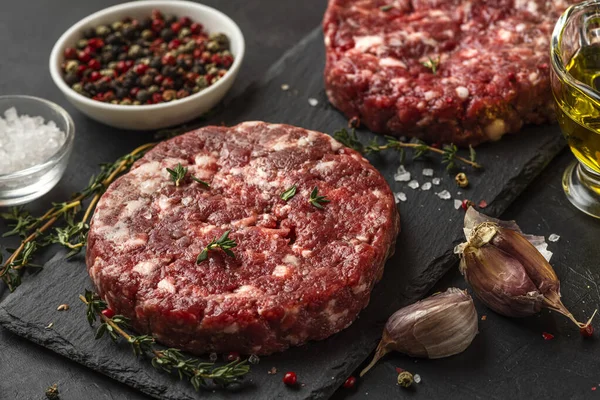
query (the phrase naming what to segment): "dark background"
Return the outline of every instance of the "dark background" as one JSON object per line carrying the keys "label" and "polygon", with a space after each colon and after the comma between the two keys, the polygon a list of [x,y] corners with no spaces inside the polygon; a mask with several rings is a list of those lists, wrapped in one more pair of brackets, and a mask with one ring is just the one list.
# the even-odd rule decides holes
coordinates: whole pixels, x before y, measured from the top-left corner
{"label": "dark background", "polygon": [[[575,328],[562,318],[544,311],[541,315],[521,320],[511,320],[494,314],[477,303],[480,316],[486,314],[487,319],[480,322],[480,333],[467,353],[444,360],[415,360],[399,355],[389,356],[367,375],[355,391],[340,390],[335,397],[370,398],[405,397],[436,398],[579,398],[600,396],[600,389],[592,391],[600,382],[600,360],[597,341],[583,341]],[[102,131],[110,129],[85,118],[69,105],[51,81],[47,67],[49,54],[54,42],[69,26],[90,13],[119,1],[23,0],[4,4],[0,16],[0,94],[28,94],[46,98],[65,107],[74,117],[77,129],[75,152],[102,144]],[[505,219],[516,219],[525,232],[547,236],[554,232],[562,236],[559,242],[549,244],[554,253],[553,264],[562,280],[565,303],[579,317],[590,315],[600,302],[600,271],[598,267],[600,222],[575,210],[564,197],[561,186],[562,172],[573,156],[564,151],[546,169],[536,182],[527,189],[504,215]],[[131,389],[5,331],[0,328],[0,399],[41,399],[46,387],[58,382],[63,399],[141,399],[145,397]],[[234,89],[233,95],[261,76],[283,53],[319,24],[326,5],[325,1],[298,2],[294,0],[228,1],[205,0],[205,4],[216,7],[231,16],[240,26],[246,38],[247,55]],[[395,367],[401,367],[420,374],[424,381],[414,390],[404,391],[395,384]],[[441,290],[448,286],[466,287],[454,268],[437,287]],[[436,381],[454,389],[450,392],[436,391]],[[545,341],[541,335],[544,331],[556,335],[552,341]],[[96,163],[108,160],[95,160],[92,153],[90,162]],[[9,294],[1,287],[0,298]],[[53,193],[49,196],[64,197],[64,193]],[[138,139],[124,138],[124,142]],[[122,144],[112,143],[118,149]]]}

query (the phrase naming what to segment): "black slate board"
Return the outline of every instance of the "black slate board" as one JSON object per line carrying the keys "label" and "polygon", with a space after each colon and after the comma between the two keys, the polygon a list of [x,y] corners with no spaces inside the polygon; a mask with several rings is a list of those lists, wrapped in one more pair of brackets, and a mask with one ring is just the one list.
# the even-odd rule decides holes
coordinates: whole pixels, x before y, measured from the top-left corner
{"label": "black slate board", "polygon": [[[327,398],[370,353],[378,340],[383,323],[389,314],[401,306],[420,298],[456,261],[451,250],[461,237],[462,212],[454,208],[453,200],[440,200],[434,193],[447,188],[454,197],[488,201],[487,213],[497,217],[533,179],[564,145],[558,127],[552,126],[526,127],[520,135],[506,138],[497,143],[478,147],[478,159],[486,168],[481,172],[467,171],[472,188],[459,195],[452,176],[445,172],[438,160],[409,163],[407,168],[420,183],[431,180],[421,175],[422,168],[434,168],[436,177],[442,177],[442,184],[428,191],[414,190],[392,179],[400,161],[392,154],[372,157],[371,161],[384,175],[394,191],[405,192],[409,200],[400,204],[402,231],[399,237],[395,256],[387,263],[384,278],[375,288],[369,306],[351,327],[327,340],[310,344],[262,359],[260,364],[254,367],[245,389],[235,394],[235,398]],[[116,346],[107,340],[93,341],[93,332],[85,323],[82,304],[78,304],[77,295],[90,285],[83,260],[64,261],[60,253],[35,277],[31,277],[0,305],[0,322],[8,329],[157,398],[166,399],[184,399],[201,397],[188,386],[156,372],[146,363],[135,360],[126,345]],[[323,90],[322,73],[324,54],[321,29],[317,28],[270,69],[265,78],[227,106],[212,122],[231,125],[244,120],[259,120],[292,124],[330,133],[346,125],[346,119],[328,104]],[[282,372],[294,370],[304,385],[292,391],[281,384]],[[67,301],[73,307],[67,312],[57,313],[56,306]],[[233,394],[219,390],[211,398],[231,398]],[[308,105],[308,98],[316,98],[320,103],[315,107]],[[266,373],[274,366],[280,371],[273,376]],[[112,155],[116,149],[110,148],[100,154]],[[290,90],[282,91],[281,84],[289,84]],[[373,134],[363,133],[364,140],[370,140]],[[53,329],[45,329],[49,322],[54,322]]]}

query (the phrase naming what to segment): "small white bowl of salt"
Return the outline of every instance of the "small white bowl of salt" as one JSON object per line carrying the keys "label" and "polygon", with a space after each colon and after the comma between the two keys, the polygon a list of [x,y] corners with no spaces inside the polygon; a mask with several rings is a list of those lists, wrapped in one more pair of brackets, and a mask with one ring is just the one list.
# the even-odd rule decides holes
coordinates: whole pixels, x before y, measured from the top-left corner
{"label": "small white bowl of salt", "polygon": [[29,96],[11,95],[9,96],[0,96],[0,207],[23,204],[31,201],[43,195],[53,188],[63,175],[74,143],[75,129],[73,121],[68,113],[61,107],[47,100]]}

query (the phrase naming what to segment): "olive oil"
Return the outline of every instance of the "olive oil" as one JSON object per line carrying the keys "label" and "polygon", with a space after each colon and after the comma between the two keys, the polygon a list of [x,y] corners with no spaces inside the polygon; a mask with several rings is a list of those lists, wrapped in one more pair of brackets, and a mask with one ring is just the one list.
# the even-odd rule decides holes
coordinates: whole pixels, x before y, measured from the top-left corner
{"label": "olive oil", "polygon": [[567,71],[577,80],[597,92],[596,99],[569,86],[565,86],[560,96],[555,96],[558,104],[557,111],[558,121],[572,151],[580,162],[596,173],[600,174],[600,45],[592,45],[580,48],[566,66]]}

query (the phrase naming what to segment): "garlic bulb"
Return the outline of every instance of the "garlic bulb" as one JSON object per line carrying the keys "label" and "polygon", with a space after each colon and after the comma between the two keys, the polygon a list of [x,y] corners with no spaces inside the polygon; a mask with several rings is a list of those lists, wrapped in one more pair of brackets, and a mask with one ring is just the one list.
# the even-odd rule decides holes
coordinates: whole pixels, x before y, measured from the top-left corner
{"label": "garlic bulb", "polygon": [[560,283],[556,274],[549,262],[533,244],[542,245],[542,251],[545,250],[543,238],[523,235],[517,225],[513,222],[495,220],[477,212],[470,207],[465,216],[465,233],[468,241],[456,247],[455,252],[461,255],[460,271],[471,286],[478,298],[490,308],[500,314],[511,317],[522,317],[536,314],[544,307],[557,311],[566,316],[581,328],[587,326],[591,321],[586,324],[578,322],[562,303],[560,299]]}
{"label": "garlic bulb", "polygon": [[478,331],[478,318],[471,296],[464,291],[456,288],[450,288],[445,292],[436,294],[399,310],[390,317],[385,326],[381,340],[378,346],[373,361],[360,373],[361,377],[382,357],[389,352],[394,351],[400,352],[411,356],[429,358],[433,359],[447,357],[464,351],[470,344]]}

